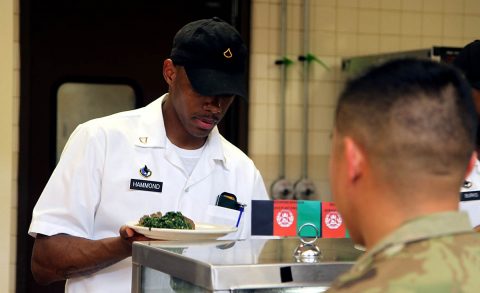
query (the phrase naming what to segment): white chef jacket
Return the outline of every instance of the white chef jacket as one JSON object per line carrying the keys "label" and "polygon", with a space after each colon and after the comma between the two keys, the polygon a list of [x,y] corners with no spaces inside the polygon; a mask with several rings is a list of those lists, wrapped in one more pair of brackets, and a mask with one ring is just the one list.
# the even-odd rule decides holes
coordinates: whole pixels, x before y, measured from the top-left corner
{"label": "white chef jacket", "polygon": [[[238,211],[215,206],[216,197],[223,192],[235,193],[239,202],[246,204],[237,232],[224,237],[231,239],[242,239],[251,236],[251,199],[268,199],[267,191],[259,171],[245,154],[221,136],[216,126],[208,137],[203,153],[192,173],[189,177],[183,169],[181,160],[173,149],[168,147],[162,112],[162,103],[166,94],[145,107],[92,120],[78,126],[67,143],[58,164],[34,208],[29,234],[35,236],[37,232],[48,236],[62,233],[94,240],[117,236],[120,227],[129,221],[138,220],[141,216],[155,212],[180,211],[195,222],[229,224],[235,226],[239,215]],[[131,257],[89,276],[69,279],[66,286],[66,292],[131,292]],[[161,192],[136,190],[130,188],[131,179],[162,182]],[[146,165],[152,174],[147,178],[143,177],[140,170]]]}
{"label": "white chef jacket", "polygon": [[459,209],[468,213],[469,218],[473,228],[480,225],[480,163],[477,159],[473,169],[465,181],[469,184],[464,185],[461,189],[461,200],[459,205]]}

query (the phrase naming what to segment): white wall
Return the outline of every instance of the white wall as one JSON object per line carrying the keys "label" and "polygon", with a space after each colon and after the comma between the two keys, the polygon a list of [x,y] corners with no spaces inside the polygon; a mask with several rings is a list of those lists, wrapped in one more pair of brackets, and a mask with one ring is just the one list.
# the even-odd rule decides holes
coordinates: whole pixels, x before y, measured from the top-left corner
{"label": "white wall", "polygon": [[[320,200],[331,200],[328,182],[328,163],[330,147],[330,136],[336,99],[343,86],[345,78],[340,69],[341,59],[350,56],[416,49],[428,48],[434,45],[462,47],[467,43],[480,37],[480,0],[309,0],[310,20],[310,52],[324,61],[331,67],[330,71],[324,70],[320,65],[313,63],[311,69],[309,120],[308,175],[316,184]],[[278,176],[279,156],[279,77],[280,69],[273,63],[279,56],[280,0],[253,0],[252,9],[252,41],[251,54],[249,154],[254,160],[263,175],[268,188]],[[297,62],[288,69],[286,133],[286,178],[293,182],[301,178],[301,133],[302,125],[301,64]],[[303,0],[288,0],[288,36],[287,57],[295,61],[302,52],[302,24]]]}
{"label": "white wall", "polygon": [[0,292],[15,292],[15,286],[16,231],[16,206],[17,202],[16,191],[16,169],[18,154],[18,112],[19,90],[18,84],[19,72],[19,48],[18,43],[19,39],[18,30],[18,0],[0,0],[0,7],[0,122],[0,199],[0,232],[2,230],[0,244]]}

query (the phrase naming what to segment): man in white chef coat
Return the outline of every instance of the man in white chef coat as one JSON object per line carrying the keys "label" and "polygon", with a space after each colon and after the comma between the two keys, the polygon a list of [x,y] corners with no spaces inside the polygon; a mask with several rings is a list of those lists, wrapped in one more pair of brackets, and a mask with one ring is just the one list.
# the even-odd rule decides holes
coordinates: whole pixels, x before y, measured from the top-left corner
{"label": "man in white chef coat", "polygon": [[[454,61],[454,65],[461,69],[472,87],[472,94],[474,101],[477,114],[480,113],[480,40],[475,40],[464,47]],[[473,227],[478,231],[480,231],[480,163],[477,159],[475,166],[470,174],[466,179],[461,189],[460,205],[460,209],[466,211],[468,214]],[[477,157],[480,150],[480,131],[477,131]]]}
{"label": "man in white chef coat", "polygon": [[[169,87],[169,92],[143,108],[92,120],[78,126],[68,141],[58,164],[34,209],[29,234],[36,237],[32,258],[32,272],[39,283],[45,284],[67,279],[66,292],[131,292],[131,263],[132,241],[147,239],[124,225],[128,222],[138,220],[141,216],[155,212],[180,211],[195,222],[222,224],[239,227],[237,231],[226,238],[241,239],[250,237],[251,199],[269,199],[262,178],[252,161],[241,151],[222,137],[216,126],[222,118],[236,96],[246,97],[246,70],[247,50],[239,34],[232,26],[218,18],[190,22],[175,35],[170,58],[163,62],[163,76]],[[225,192],[235,195],[239,204],[246,204],[243,211],[217,206],[217,196]]]}

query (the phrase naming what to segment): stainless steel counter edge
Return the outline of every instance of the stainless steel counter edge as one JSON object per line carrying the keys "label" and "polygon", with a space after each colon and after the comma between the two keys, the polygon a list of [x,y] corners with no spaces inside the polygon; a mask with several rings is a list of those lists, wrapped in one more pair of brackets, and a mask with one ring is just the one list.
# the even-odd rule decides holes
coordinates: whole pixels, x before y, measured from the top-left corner
{"label": "stainless steel counter edge", "polygon": [[[247,265],[223,266],[219,267],[213,266],[211,268],[214,289],[220,290],[235,289],[268,288],[305,287],[318,287],[323,286],[328,289],[332,279],[350,268],[354,263],[306,263],[284,264],[275,263],[258,265],[253,266]],[[283,269],[291,275],[291,279],[288,278],[284,279],[282,275],[281,269]]]}

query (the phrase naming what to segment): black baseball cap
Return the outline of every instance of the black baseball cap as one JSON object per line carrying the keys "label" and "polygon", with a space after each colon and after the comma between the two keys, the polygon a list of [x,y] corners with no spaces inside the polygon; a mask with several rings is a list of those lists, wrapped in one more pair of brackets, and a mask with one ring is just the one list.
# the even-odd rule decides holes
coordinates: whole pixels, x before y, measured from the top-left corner
{"label": "black baseball cap", "polygon": [[475,40],[464,47],[460,52],[453,62],[455,66],[462,70],[470,84],[474,89],[480,90],[480,40]]}
{"label": "black baseball cap", "polygon": [[246,81],[246,71],[247,49],[238,31],[232,26],[218,17],[199,20],[189,23],[179,30],[174,38],[170,57],[175,64],[184,66],[189,80],[194,90],[203,95],[209,96],[222,95],[236,95],[247,98]]}

